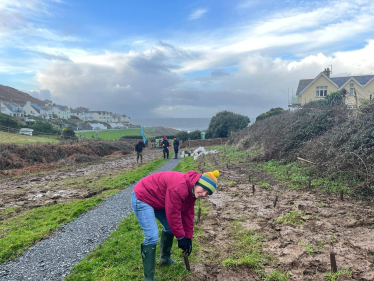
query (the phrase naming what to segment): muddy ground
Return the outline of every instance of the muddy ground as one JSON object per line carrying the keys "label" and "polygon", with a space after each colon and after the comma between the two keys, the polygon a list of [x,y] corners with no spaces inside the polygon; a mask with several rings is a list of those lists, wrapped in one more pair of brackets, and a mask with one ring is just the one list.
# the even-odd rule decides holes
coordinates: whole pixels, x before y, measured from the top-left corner
{"label": "muddy ground", "polygon": [[[193,265],[193,274],[190,280],[264,280],[248,266],[242,266],[232,269],[222,266],[222,261],[232,253],[231,245],[232,241],[230,234],[231,223],[237,219],[243,228],[253,230],[256,235],[264,237],[264,241],[262,247],[263,251],[272,257],[272,261],[265,267],[265,272],[270,273],[277,269],[283,272],[289,272],[289,280],[326,280],[324,276],[330,269],[330,256],[331,246],[336,254],[338,270],[350,269],[352,273],[350,277],[341,275],[339,280],[374,280],[374,208],[366,203],[345,197],[343,201],[338,200],[337,196],[320,193],[318,190],[294,190],[281,185],[270,175],[263,171],[248,167],[247,163],[223,165],[219,164],[219,156],[210,155],[198,159],[200,167],[206,170],[202,162],[217,168],[221,171],[217,192],[209,198],[210,212],[203,217],[199,225],[203,230],[204,240],[209,251],[202,251],[194,253],[204,262]],[[274,222],[280,217],[292,211],[301,214],[302,221],[300,225],[287,225]],[[254,195],[252,191],[252,183],[248,182],[248,174],[253,178],[272,184],[268,190],[256,185]],[[274,207],[274,198],[278,196],[276,207]],[[305,245],[309,246],[309,254]]]}
{"label": "muddy ground", "polygon": [[[17,174],[25,174],[18,177],[4,178],[0,181],[0,212],[11,207],[16,207],[15,211],[5,215],[0,215],[0,220],[6,219],[25,209],[51,204],[65,202],[78,198],[87,198],[95,195],[103,190],[97,190],[92,183],[96,180],[104,176],[120,174],[127,170],[131,170],[139,166],[136,162],[136,154],[123,155],[120,151],[93,163],[87,164],[68,164],[67,168],[51,171],[47,171],[56,167],[56,163],[37,165],[39,168],[33,167],[33,170],[38,170],[38,173],[29,174],[30,168],[17,170]],[[143,164],[161,156],[162,152],[158,150],[151,150],[147,149],[143,154]],[[81,184],[82,180],[92,187],[85,186]],[[41,172],[43,168],[48,172]],[[74,183],[80,183],[79,185]]]}

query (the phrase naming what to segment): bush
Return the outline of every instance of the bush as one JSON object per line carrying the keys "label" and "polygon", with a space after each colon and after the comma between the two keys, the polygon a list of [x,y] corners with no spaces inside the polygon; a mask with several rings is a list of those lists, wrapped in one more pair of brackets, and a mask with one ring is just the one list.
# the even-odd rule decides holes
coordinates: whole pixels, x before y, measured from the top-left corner
{"label": "bush", "polygon": [[186,141],[189,139],[189,135],[187,131],[181,131],[176,134],[178,135],[176,135],[179,140]]}
{"label": "bush", "polygon": [[201,132],[200,130],[196,130],[194,131],[189,133],[188,136],[189,134],[189,139],[194,140],[201,139]]}
{"label": "bush", "polygon": [[0,114],[0,126],[11,127],[9,128],[20,129],[21,127],[21,126],[16,120],[5,114],[1,113]]}
{"label": "bush", "polygon": [[283,108],[279,107],[275,108],[272,108],[268,111],[259,115],[258,117],[257,115],[256,122],[271,117],[282,113],[286,111]]}
{"label": "bush", "polygon": [[49,122],[37,120],[37,121],[33,122],[35,123],[30,127],[34,130],[33,134],[37,135],[38,134],[56,134],[60,132],[56,130],[55,130],[52,125]]}
{"label": "bush", "polygon": [[62,136],[65,138],[70,138],[75,137],[75,133],[73,129],[71,128],[63,128],[62,131]]}
{"label": "bush", "polygon": [[213,116],[206,133],[206,138],[221,138],[228,137],[231,133],[236,132],[243,129],[249,125],[250,121],[249,117],[228,111],[222,111]]}

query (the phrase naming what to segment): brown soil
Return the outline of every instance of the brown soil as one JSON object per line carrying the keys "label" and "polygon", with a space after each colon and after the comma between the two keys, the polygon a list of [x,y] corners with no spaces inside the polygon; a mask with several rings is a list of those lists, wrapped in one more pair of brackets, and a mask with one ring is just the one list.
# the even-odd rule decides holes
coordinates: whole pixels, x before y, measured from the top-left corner
{"label": "brown soil", "polygon": [[[5,215],[0,215],[0,221],[11,217],[25,209],[51,204],[66,202],[78,198],[86,198],[91,197],[103,191],[95,188],[91,183],[103,176],[114,176],[127,170],[131,170],[139,166],[136,162],[136,154],[132,154],[124,155],[120,152],[116,152],[108,158],[101,158],[101,161],[89,164],[70,164],[67,169],[45,172],[49,170],[54,169],[59,165],[55,163],[35,165],[32,172],[37,171],[39,167],[45,170],[41,173],[21,176],[20,178],[10,178],[0,181],[0,212],[11,207],[18,207],[15,211]],[[147,149],[143,153],[143,163],[148,162],[160,156],[160,152]],[[18,174],[31,172],[29,167],[25,169],[10,170],[7,172],[17,171]],[[82,185],[82,181],[92,185],[90,187]]]}
{"label": "brown soil", "polygon": [[[238,164],[220,165],[219,156],[207,155],[198,159],[199,166],[205,170],[203,162],[220,170],[219,187],[216,193],[209,197],[210,210],[208,214],[203,216],[199,225],[203,230],[205,250],[193,253],[203,262],[198,264],[192,264],[193,275],[187,280],[262,280],[260,276],[246,266],[230,269],[222,266],[222,261],[230,255],[232,240],[229,233],[231,223],[235,220],[239,220],[243,228],[253,230],[257,235],[266,237],[262,247],[263,251],[273,257],[273,261],[265,269],[265,273],[270,273],[277,269],[283,272],[290,272],[289,280],[325,280],[324,275],[331,270],[330,263],[330,242],[333,242],[333,250],[336,254],[338,270],[350,269],[352,273],[351,277],[340,276],[339,280],[374,280],[374,207],[347,197],[342,202],[334,195],[323,194],[315,190],[295,190],[279,185],[278,181],[264,171],[249,167],[244,163]],[[276,219],[294,210],[303,215],[303,224],[296,226],[275,223]],[[258,180],[272,184],[269,189],[265,189],[260,186],[255,186],[255,193],[252,195],[252,183],[248,183],[248,174]],[[314,253],[308,254],[302,243],[314,247]],[[273,207],[275,195],[279,197],[275,208]]]}

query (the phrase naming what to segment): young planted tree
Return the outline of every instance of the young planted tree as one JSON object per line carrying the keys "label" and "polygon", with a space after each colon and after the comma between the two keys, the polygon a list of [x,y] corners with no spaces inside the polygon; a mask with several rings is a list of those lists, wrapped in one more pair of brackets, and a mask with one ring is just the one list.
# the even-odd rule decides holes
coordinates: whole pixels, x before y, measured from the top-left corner
{"label": "young planted tree", "polygon": [[243,129],[249,125],[250,121],[249,116],[246,116],[228,111],[222,111],[213,116],[206,133],[206,138],[217,138],[228,137],[231,133],[236,132]]}

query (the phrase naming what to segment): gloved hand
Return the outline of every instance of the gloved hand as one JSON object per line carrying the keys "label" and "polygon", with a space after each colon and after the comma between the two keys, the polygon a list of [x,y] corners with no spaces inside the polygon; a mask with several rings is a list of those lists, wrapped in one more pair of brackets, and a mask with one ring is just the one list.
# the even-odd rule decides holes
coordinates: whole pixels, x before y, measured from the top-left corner
{"label": "gloved hand", "polygon": [[184,237],[178,240],[178,247],[182,249],[183,251],[183,253],[187,253],[189,257],[190,253],[191,255],[192,249],[192,240],[193,239]]}

